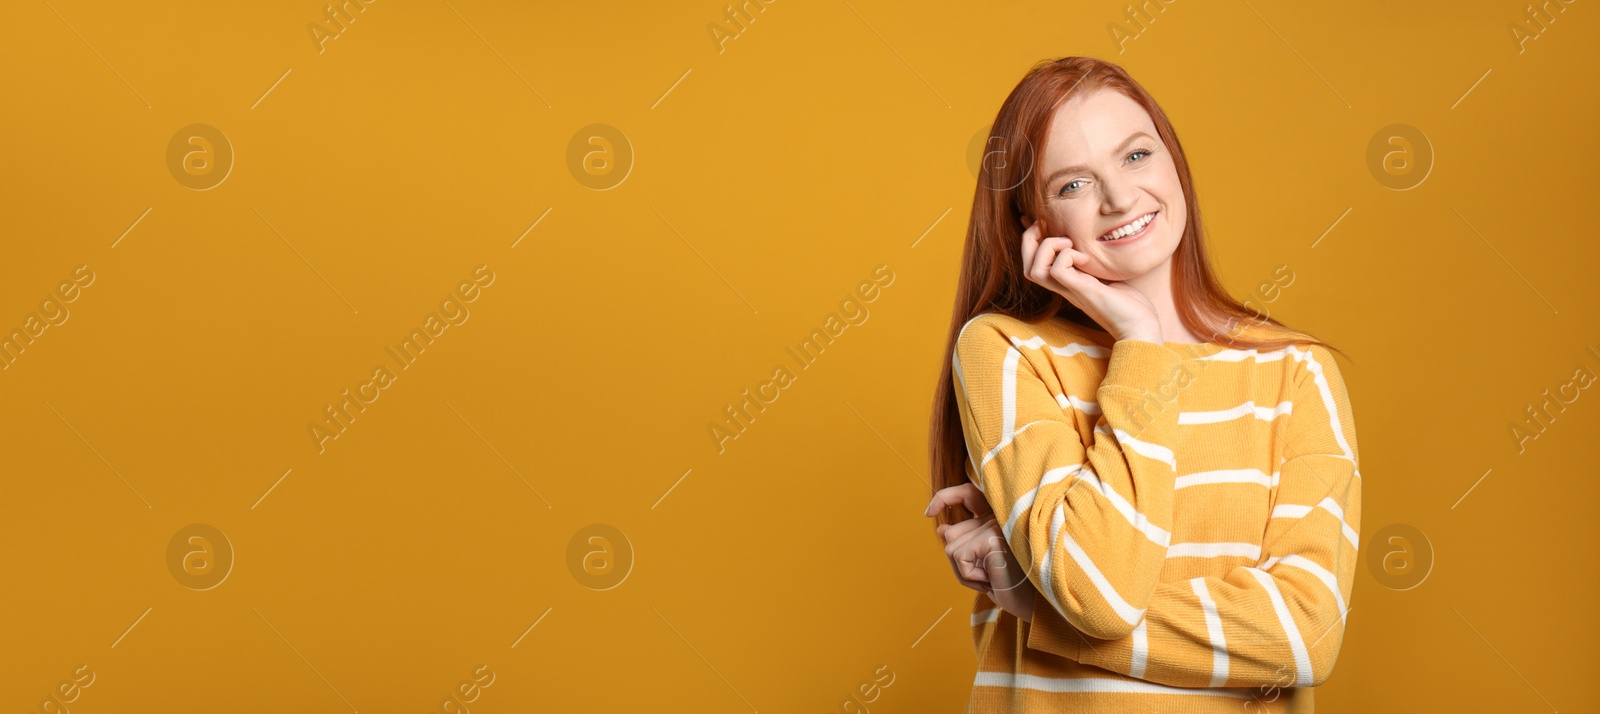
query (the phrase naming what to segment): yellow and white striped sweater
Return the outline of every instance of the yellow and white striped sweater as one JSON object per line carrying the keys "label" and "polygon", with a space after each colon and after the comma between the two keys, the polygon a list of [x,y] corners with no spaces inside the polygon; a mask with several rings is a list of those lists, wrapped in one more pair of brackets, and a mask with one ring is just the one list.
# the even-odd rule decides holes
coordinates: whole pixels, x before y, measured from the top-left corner
{"label": "yellow and white striped sweater", "polygon": [[1121,340],[1060,318],[1031,322],[985,312],[963,326],[953,357],[955,386],[970,464],[1016,558],[1038,590],[1034,620],[1022,622],[979,593],[971,619],[979,664],[967,712],[1281,712],[1301,710],[1312,688],[1328,678],[1340,649],[1358,556],[1360,477],[1353,414],[1332,352],[1316,344],[1266,351],[1228,349],[1215,343],[1193,344]]}

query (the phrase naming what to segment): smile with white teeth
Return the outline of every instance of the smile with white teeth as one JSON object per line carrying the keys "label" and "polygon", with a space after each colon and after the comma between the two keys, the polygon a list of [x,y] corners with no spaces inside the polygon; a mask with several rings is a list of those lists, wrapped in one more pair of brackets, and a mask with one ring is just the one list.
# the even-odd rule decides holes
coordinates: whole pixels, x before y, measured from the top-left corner
{"label": "smile with white teeth", "polygon": [[1098,239],[1100,241],[1115,241],[1140,232],[1151,222],[1158,212],[1151,212],[1125,225],[1106,234]]}

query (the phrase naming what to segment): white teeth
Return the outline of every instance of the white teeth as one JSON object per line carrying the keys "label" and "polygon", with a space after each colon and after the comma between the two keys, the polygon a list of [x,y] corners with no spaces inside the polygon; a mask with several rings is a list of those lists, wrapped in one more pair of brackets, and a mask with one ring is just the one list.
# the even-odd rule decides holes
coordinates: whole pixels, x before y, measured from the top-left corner
{"label": "white teeth", "polygon": [[1138,232],[1144,228],[1155,216],[1155,212],[1152,212],[1123,227],[1114,231],[1099,240],[1106,241],[1116,240]]}

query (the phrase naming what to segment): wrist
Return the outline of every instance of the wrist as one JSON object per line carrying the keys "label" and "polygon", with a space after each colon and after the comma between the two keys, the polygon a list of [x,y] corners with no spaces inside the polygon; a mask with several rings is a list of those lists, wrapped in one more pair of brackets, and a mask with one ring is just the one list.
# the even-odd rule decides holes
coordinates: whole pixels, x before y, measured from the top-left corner
{"label": "wrist", "polygon": [[1163,344],[1162,336],[1159,330],[1133,330],[1114,336],[1117,341],[1130,340],[1149,342],[1156,344]]}
{"label": "wrist", "polygon": [[1123,329],[1113,335],[1116,340],[1135,340],[1163,344],[1162,333],[1159,323],[1152,324],[1140,324]]}

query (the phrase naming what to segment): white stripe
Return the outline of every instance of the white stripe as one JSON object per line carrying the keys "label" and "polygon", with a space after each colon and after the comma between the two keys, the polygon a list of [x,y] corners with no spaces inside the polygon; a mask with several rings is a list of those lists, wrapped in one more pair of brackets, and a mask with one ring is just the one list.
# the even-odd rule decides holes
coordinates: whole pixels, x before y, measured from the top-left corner
{"label": "white stripe", "polygon": [[1007,349],[1003,364],[1001,395],[1002,399],[1002,417],[1000,437],[996,445],[985,454],[981,466],[985,466],[1002,449],[1011,443],[1019,433],[1036,422],[1031,422],[1019,429],[1016,426],[1017,372],[1022,354],[1013,347]]}
{"label": "white stripe", "polygon": [[1236,542],[1186,542],[1171,544],[1167,551],[1167,558],[1184,557],[1247,557],[1254,561],[1260,559],[1261,550],[1259,545],[1250,543]]}
{"label": "white stripe", "polygon": [[1063,410],[1070,408],[1074,408],[1090,415],[1099,415],[1101,410],[1097,402],[1083,400],[1073,396],[1068,395],[1056,394],[1056,400]]}
{"label": "white stripe", "polygon": [[1137,530],[1144,534],[1149,540],[1163,547],[1169,546],[1171,536],[1168,531],[1152,523],[1118,492],[1098,478],[1091,468],[1084,464],[1077,477],[1102,494],[1125,519]]}
{"label": "white stripe", "polygon": [[1007,543],[1010,543],[1015,525],[1031,507],[1041,489],[1047,486],[1062,480],[1080,468],[1080,463],[1068,466],[1057,467],[1046,472],[1037,486],[1022,495],[1013,505],[1009,516],[1002,526],[1003,535]]}
{"label": "white stripe", "polygon": [[985,686],[1035,690],[1059,693],[1101,693],[1168,694],[1222,697],[1248,699],[1255,693],[1254,688],[1198,688],[1176,687],[1150,682],[1109,677],[1091,677],[1057,678],[1020,673],[979,671],[974,678],[974,686]]}
{"label": "white stripe", "polygon": [[1256,406],[1253,401],[1247,401],[1237,407],[1214,411],[1179,412],[1178,424],[1208,424],[1229,421],[1252,414],[1259,420],[1269,421],[1281,415],[1290,414],[1292,410],[1292,401],[1280,402],[1276,408]]}
{"label": "white stripe", "polygon": [[[1309,572],[1321,580],[1331,593],[1334,598],[1341,616],[1341,624],[1347,610],[1336,577],[1328,570],[1316,562],[1297,554],[1288,554],[1277,560],[1283,564],[1293,566]],[[1271,566],[1263,566],[1263,570]]]}
{"label": "white stripe", "polygon": [[[1106,358],[1110,356],[1110,350],[1097,345],[1088,345],[1077,343],[1069,343],[1063,346],[1048,345],[1051,352],[1059,356],[1070,357],[1080,354],[1093,358]],[[1037,335],[1026,340],[1021,339],[1015,336],[1010,336],[1011,343],[1019,348],[1037,349],[1047,345],[1043,337]]]}
{"label": "white stripe", "polygon": [[1312,681],[1312,673],[1309,655],[1305,644],[1292,615],[1289,611],[1275,580],[1268,573],[1256,568],[1246,568],[1248,572],[1259,581],[1268,594],[1291,649],[1296,665],[1296,675],[1295,686],[1310,686]]}
{"label": "white stripe", "polygon": [[1190,579],[1192,588],[1198,598],[1204,612],[1209,637],[1213,651],[1213,670],[1210,687],[1221,687],[1226,684],[1229,674],[1229,656],[1221,620],[1215,603],[1210,596],[1203,576]]}
{"label": "white stripe", "polygon": [[1014,524],[1031,508],[1040,490],[1046,486],[1061,481],[1069,474],[1076,473],[1077,478],[1099,493],[1136,529],[1157,545],[1166,547],[1170,541],[1170,533],[1151,522],[1129,502],[1111,487],[1100,480],[1090,467],[1082,463],[1052,469],[1046,472],[1039,485],[1022,496],[1012,506],[1010,515],[1001,528],[1008,544],[1011,540]]}
{"label": "white stripe", "polygon": [[1000,450],[1009,445],[1021,434],[1033,425],[1054,420],[1041,420],[1039,421],[1029,422],[1008,435],[999,443],[985,454],[982,465],[985,466],[997,455]]}
{"label": "white stripe", "polygon": [[1359,534],[1345,521],[1342,508],[1330,497],[1325,497],[1315,506],[1292,504],[1282,504],[1276,505],[1271,513],[1270,518],[1302,518],[1307,516],[1316,508],[1321,508],[1332,514],[1340,523],[1344,537],[1350,542],[1352,546],[1359,550]]}
{"label": "white stripe", "polygon": [[1021,355],[1013,348],[1008,348],[1003,363],[1002,394],[1002,419],[1000,436],[996,445],[987,452],[981,462],[984,466],[1003,448],[1010,444],[1020,430],[1015,428],[1016,412],[1016,371]]}
{"label": "white stripe", "polygon": [[1345,536],[1350,543],[1359,550],[1359,535],[1346,521],[1344,517],[1343,510],[1338,503],[1330,497],[1324,497],[1318,504],[1319,507],[1332,513],[1339,521]]}
{"label": "white stripe", "polygon": [[1335,439],[1343,452],[1344,457],[1349,460],[1354,461],[1354,456],[1345,438],[1339,418],[1336,404],[1329,385],[1324,375],[1323,369],[1310,350],[1305,350],[1302,357],[1299,350],[1288,347],[1296,353],[1297,359],[1303,360],[1312,374],[1328,413],[1330,425]]}
{"label": "white stripe", "polygon": [[1129,676],[1139,679],[1144,678],[1148,655],[1147,620],[1141,620],[1132,632],[1132,649],[1130,671]]}
{"label": "white stripe", "polygon": [[1075,563],[1093,583],[1103,598],[1116,614],[1130,625],[1138,624],[1145,610],[1134,608],[1124,600],[1077,542],[1062,528],[1065,520],[1064,508],[1057,504],[1050,525],[1049,550],[1045,555],[1041,567],[1041,580],[1046,586],[1043,590],[1060,611],[1059,602],[1054,599],[1053,558],[1058,540],[1062,543]]}
{"label": "white stripe", "polygon": [[1001,611],[1000,607],[986,610],[974,612],[971,617],[971,625],[976,626],[989,622],[993,622],[997,620]]}
{"label": "white stripe", "polygon": [[1269,518],[1303,518],[1313,510],[1313,506],[1289,504],[1282,504],[1275,506]]}
{"label": "white stripe", "polygon": [[1120,429],[1113,428],[1113,432],[1119,443],[1126,446],[1135,452],[1148,458],[1165,462],[1174,470],[1177,468],[1173,451],[1169,448],[1155,444],[1139,440]]}
{"label": "white stripe", "polygon": [[1339,504],[1330,497],[1325,497],[1316,505],[1331,512],[1342,521],[1343,519],[1343,511]]}
{"label": "white stripe", "polygon": [[1198,360],[1237,362],[1247,359],[1253,359],[1257,362],[1274,361],[1279,360],[1288,355],[1288,350],[1293,348],[1286,348],[1262,353],[1252,348],[1248,350],[1226,349],[1215,354],[1192,358]]}
{"label": "white stripe", "polygon": [[1268,475],[1264,472],[1256,469],[1226,469],[1220,470],[1201,472],[1180,476],[1175,479],[1175,488],[1181,488],[1204,485],[1227,483],[1253,483],[1270,488],[1276,486],[1279,480],[1279,474]]}
{"label": "white stripe", "polygon": [[[1031,422],[1020,429],[1016,427],[1017,370],[1022,357],[1016,346],[1008,348],[1003,363],[1002,386],[1002,416],[1001,431],[998,443],[985,454],[977,469],[981,470],[1003,448],[1011,443],[1019,433],[1036,422]],[[1092,357],[1109,355],[1109,351],[1097,346],[1072,343],[1064,347],[1050,347],[1054,353],[1066,356],[1082,353]],[[1036,348],[1045,344],[1042,337],[1037,336],[1025,341],[1010,335],[1010,340],[1017,346]],[[1099,410],[1098,403],[1078,401],[1069,397],[1076,407],[1079,402],[1085,407],[1092,406],[1096,414]],[[960,375],[959,359],[953,355],[953,364]],[[963,326],[961,334],[978,318],[975,317]],[[961,338],[958,333],[958,345]]]}

